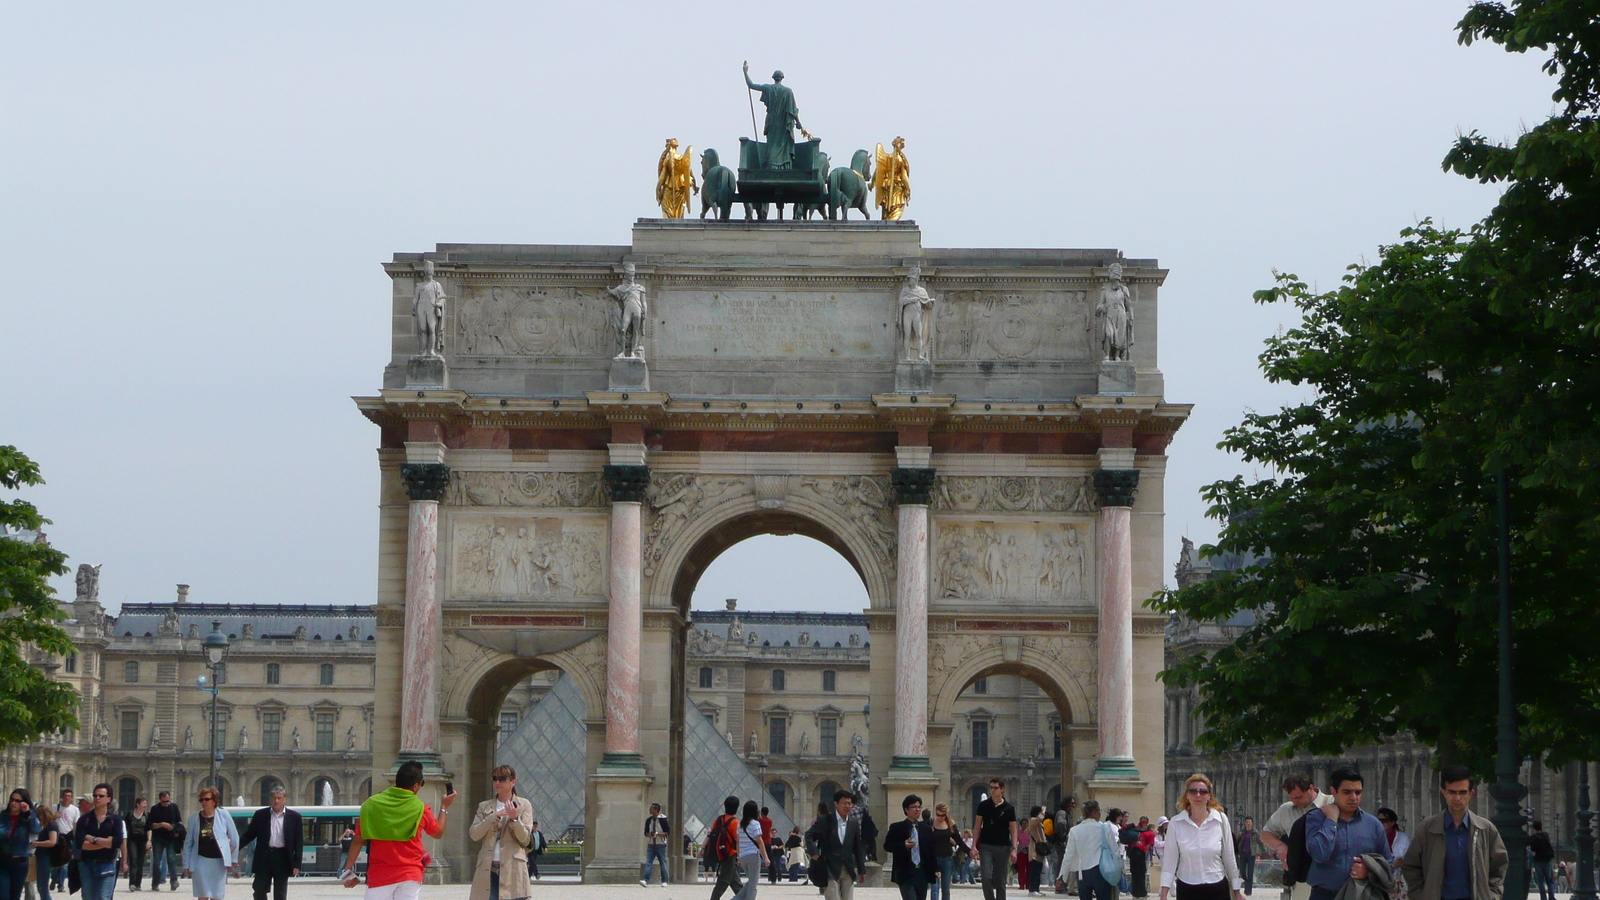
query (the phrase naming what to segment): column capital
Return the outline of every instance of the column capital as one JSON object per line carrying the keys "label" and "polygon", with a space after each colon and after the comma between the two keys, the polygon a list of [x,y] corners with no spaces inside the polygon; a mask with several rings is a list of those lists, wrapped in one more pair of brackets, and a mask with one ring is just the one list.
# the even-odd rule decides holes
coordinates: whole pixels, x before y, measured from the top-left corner
{"label": "column capital", "polygon": [[436,502],[442,500],[445,491],[450,479],[450,470],[447,465],[440,463],[407,463],[401,467],[401,476],[411,501],[430,500]]}
{"label": "column capital", "polygon": [[643,502],[649,483],[650,471],[647,465],[624,465],[606,464],[603,469],[603,477],[609,489],[613,502]]}
{"label": "column capital", "polygon": [[932,467],[893,467],[891,471],[891,483],[897,504],[904,505],[929,505],[936,469]]}
{"label": "column capital", "polygon": [[1102,507],[1131,507],[1138,485],[1140,473],[1139,469],[1111,469],[1101,468],[1093,473],[1094,484]]}

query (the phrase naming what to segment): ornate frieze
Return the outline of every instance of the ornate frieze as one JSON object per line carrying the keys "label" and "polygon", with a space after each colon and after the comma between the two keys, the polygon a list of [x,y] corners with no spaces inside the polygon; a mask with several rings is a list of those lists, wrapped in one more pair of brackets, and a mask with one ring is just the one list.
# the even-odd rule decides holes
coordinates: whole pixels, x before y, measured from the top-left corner
{"label": "ornate frieze", "polygon": [[1094,483],[1103,507],[1131,507],[1137,490],[1140,472],[1136,469],[1099,469],[1094,472]]}
{"label": "ornate frieze", "polygon": [[1087,560],[1091,538],[1074,524],[990,522],[940,522],[937,541],[938,579],[936,596],[958,600],[1062,602],[1083,599],[1089,592]]}
{"label": "ornate frieze", "polygon": [[452,474],[447,494],[449,504],[459,506],[502,507],[569,508],[602,507],[610,501],[600,472],[467,472],[457,471]]}
{"label": "ornate frieze", "polygon": [[935,511],[1089,512],[1095,511],[1094,492],[1088,477],[966,476],[946,476],[935,478],[932,502]]}
{"label": "ornate frieze", "polygon": [[413,501],[430,500],[435,502],[442,500],[450,480],[451,473],[449,467],[440,463],[406,463],[401,468],[401,477],[407,489],[409,499]]}
{"label": "ornate frieze", "polygon": [[672,540],[690,519],[702,510],[711,508],[729,497],[743,493],[749,489],[749,479],[745,476],[703,476],[682,473],[653,476],[643,498],[652,514],[646,531],[644,543],[643,575],[651,576]]}

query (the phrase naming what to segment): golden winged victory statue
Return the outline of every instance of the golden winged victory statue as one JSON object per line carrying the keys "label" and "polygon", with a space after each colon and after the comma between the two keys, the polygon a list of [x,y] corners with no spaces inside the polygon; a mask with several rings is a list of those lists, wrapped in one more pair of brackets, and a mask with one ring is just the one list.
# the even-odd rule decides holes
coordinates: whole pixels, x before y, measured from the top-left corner
{"label": "golden winged victory statue", "polygon": [[666,145],[658,163],[658,180],[656,190],[656,199],[666,218],[684,218],[691,194],[698,191],[692,168],[692,145],[682,154],[674,153],[678,146],[677,138],[666,139]]}
{"label": "golden winged victory statue", "polygon": [[897,136],[892,143],[892,152],[885,152],[882,143],[876,145],[876,164],[871,185],[875,192],[876,204],[880,209],[882,220],[900,220],[910,197],[909,164],[903,151],[905,144],[904,138]]}

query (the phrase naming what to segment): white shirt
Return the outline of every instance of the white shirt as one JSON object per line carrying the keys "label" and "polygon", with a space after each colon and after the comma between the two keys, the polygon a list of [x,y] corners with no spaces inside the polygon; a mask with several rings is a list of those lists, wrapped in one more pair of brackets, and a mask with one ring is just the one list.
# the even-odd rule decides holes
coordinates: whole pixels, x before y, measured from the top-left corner
{"label": "white shirt", "polygon": [[81,809],[74,803],[69,805],[58,805],[56,809],[57,817],[57,829],[59,834],[71,834],[74,830],[81,813]]}
{"label": "white shirt", "polygon": [[1105,824],[1095,819],[1086,818],[1068,831],[1068,837],[1058,878],[1065,881],[1069,873],[1074,874],[1098,867],[1100,863],[1100,855],[1105,833]]}
{"label": "white shirt", "polygon": [[1272,834],[1281,840],[1286,840],[1296,821],[1313,809],[1320,808],[1324,801],[1323,795],[1313,787],[1310,792],[1310,800],[1304,807],[1296,807],[1292,801],[1285,801],[1275,810],[1261,830],[1264,833]]}
{"label": "white shirt", "polygon": [[[496,863],[501,862],[501,841],[497,838],[494,843],[492,860]],[[509,800],[498,802],[494,810],[505,809],[513,809],[515,806],[515,797]],[[499,826],[503,829],[505,827],[506,821],[502,821]]]}
{"label": "white shirt", "polygon": [[836,819],[838,823],[838,836],[841,846],[845,846],[845,837],[848,824],[848,820],[845,816],[840,816],[836,813]]}
{"label": "white shirt", "polygon": [[1161,889],[1173,888],[1175,880],[1192,885],[1205,885],[1227,880],[1235,891],[1242,890],[1243,882],[1238,867],[1231,828],[1226,815],[1212,807],[1202,823],[1196,824],[1186,811],[1169,821],[1162,868]]}
{"label": "white shirt", "polygon": [[268,846],[272,848],[285,848],[283,829],[287,808],[282,811],[274,812],[269,811],[270,830]]}

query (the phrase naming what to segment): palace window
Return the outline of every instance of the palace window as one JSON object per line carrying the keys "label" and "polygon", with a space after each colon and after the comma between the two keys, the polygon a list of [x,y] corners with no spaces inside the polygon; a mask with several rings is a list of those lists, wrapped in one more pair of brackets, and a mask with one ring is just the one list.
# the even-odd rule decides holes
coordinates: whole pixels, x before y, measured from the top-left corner
{"label": "palace window", "polygon": [[120,749],[138,750],[140,717],[139,711],[127,710],[120,713]]}
{"label": "palace window", "polygon": [[126,683],[134,684],[139,682],[140,669],[138,661],[129,661],[124,663],[124,679]]}
{"label": "palace window", "polygon": [[139,792],[139,784],[136,778],[126,776],[118,779],[116,785],[118,809],[131,811]]}
{"label": "palace window", "polygon": [[325,686],[330,686],[334,684],[334,665],[330,663],[324,663],[319,666],[319,684]]}
{"label": "palace window", "polygon": [[269,751],[276,751],[280,749],[282,714],[278,712],[264,712],[262,716],[263,749]]}
{"label": "palace window", "polygon": [[335,714],[331,712],[317,712],[315,716],[315,748],[319,751],[330,751],[334,749],[334,728]]}
{"label": "palace window", "polygon": [[519,726],[519,713],[513,711],[500,713],[500,740],[502,741],[512,736]]}
{"label": "palace window", "polygon": [[820,754],[824,756],[838,756],[838,729],[839,721],[835,718],[825,718],[820,720]]}
{"label": "palace window", "polygon": [[787,809],[787,785],[780,781],[774,781],[767,784],[767,791],[779,809]]}
{"label": "palace window", "polygon": [[989,721],[977,720],[971,723],[972,739],[972,758],[989,758]]}
{"label": "palace window", "polygon": [[771,672],[771,689],[775,692],[780,692],[786,690],[786,674],[784,670],[776,669]]}
{"label": "palace window", "polygon": [[77,654],[69,654],[65,660],[65,671],[68,673],[76,673],[78,668],[77,663]]}
{"label": "palace window", "polygon": [[1062,758],[1062,723],[1059,721],[1052,721],[1051,726],[1053,741],[1053,758],[1058,759]]}
{"label": "palace window", "polygon": [[787,720],[779,717],[773,717],[769,722],[769,753],[773,755],[783,755],[787,754],[786,743]]}
{"label": "palace window", "polygon": [[700,667],[698,675],[698,687],[705,689],[710,689],[713,685],[713,670],[709,667]]}
{"label": "palace window", "polygon": [[281,683],[281,667],[279,663],[268,663],[265,668],[265,673],[266,683],[270,685],[277,685]]}
{"label": "palace window", "polygon": [[974,694],[988,694],[988,685],[986,677],[980,677],[974,681],[972,686]]}
{"label": "palace window", "polygon": [[227,683],[227,674],[226,663],[218,663],[215,667],[215,684],[220,685]]}
{"label": "palace window", "polygon": [[832,692],[836,691],[836,677],[837,673],[833,670],[824,670],[822,673],[822,690],[826,692]]}

